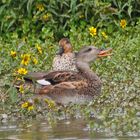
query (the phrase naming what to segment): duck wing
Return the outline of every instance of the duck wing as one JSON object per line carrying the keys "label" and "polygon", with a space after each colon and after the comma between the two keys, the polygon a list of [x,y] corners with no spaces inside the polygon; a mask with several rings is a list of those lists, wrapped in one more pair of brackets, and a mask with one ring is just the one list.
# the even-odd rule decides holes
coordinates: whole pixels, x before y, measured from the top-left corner
{"label": "duck wing", "polygon": [[[41,98],[48,98],[53,100],[58,103],[62,103],[63,104],[71,102],[77,103],[79,100],[82,101],[84,100],[84,96],[83,96],[86,92],[88,88],[88,80],[82,76],[83,75],[79,72],[69,71],[54,71],[52,72],[42,72],[44,73],[36,72],[30,73],[24,78],[28,80],[25,80],[25,82],[24,87],[31,92],[35,93],[35,96]],[[43,83],[44,81],[40,83],[37,81],[42,80],[48,81],[52,84],[46,85]],[[89,98],[90,100],[90,97]]]}
{"label": "duck wing", "polygon": [[47,81],[51,82],[52,85],[54,85],[62,82],[73,81],[80,79],[82,79],[82,77],[78,72],[70,71],[52,71],[54,72],[45,73],[47,74],[43,76],[43,80],[44,79]]}
{"label": "duck wing", "polygon": [[59,92],[62,93],[65,91],[66,92],[70,90],[73,91],[78,90],[78,91],[82,89],[83,88],[84,88],[88,87],[87,80],[80,74],[82,73],[71,71],[53,71],[55,72],[51,72],[45,75],[43,78],[44,79],[47,81],[51,82],[51,85],[47,86],[44,86],[44,87],[40,89],[39,94],[48,94],[48,93],[50,94],[54,92],[55,93]]}
{"label": "duck wing", "polygon": [[24,76],[24,79],[31,80],[39,80],[43,78],[48,72],[29,72],[28,74]]}
{"label": "duck wing", "polygon": [[35,80],[33,81],[43,80],[43,79],[47,81],[49,81],[53,84],[63,82],[63,81],[74,80],[78,78],[80,76],[76,75],[78,74],[77,72],[69,71],[51,71],[53,72],[49,71],[51,72],[30,72],[26,75],[24,77],[25,80]]}

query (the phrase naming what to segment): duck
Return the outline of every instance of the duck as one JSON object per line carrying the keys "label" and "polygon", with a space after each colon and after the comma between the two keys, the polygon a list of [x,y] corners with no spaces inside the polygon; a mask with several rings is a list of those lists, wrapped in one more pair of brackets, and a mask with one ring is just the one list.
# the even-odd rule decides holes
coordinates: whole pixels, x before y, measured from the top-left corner
{"label": "duck", "polygon": [[[93,46],[86,46],[88,47],[83,47],[76,55],[76,66],[78,70],[76,73],[76,71],[68,70],[55,71],[44,73],[40,73],[40,77],[35,77],[36,73],[29,73],[25,78],[25,85],[27,84],[28,89],[32,89],[32,93],[33,91],[35,95],[42,98],[46,98],[50,99],[59,104],[61,104],[66,105],[70,103],[77,104],[82,104],[86,102],[92,101],[95,97],[101,94],[101,89],[102,83],[100,79],[90,68],[91,61],[92,62],[93,62],[98,58],[99,58],[112,55],[110,53],[112,49],[100,49]],[[40,84],[36,81],[39,80],[43,79],[50,82],[51,83],[50,85]],[[26,83],[28,80],[28,84]]]}
{"label": "duck", "polygon": [[[76,66],[76,62],[75,58],[76,52],[73,52],[73,46],[71,44],[70,40],[67,38],[62,38],[59,42],[59,49],[54,58],[52,63],[52,67],[51,71],[56,71],[67,70],[78,71],[77,67]],[[45,72],[33,72],[35,73],[30,73],[37,81],[40,84],[46,85],[50,85],[51,83],[48,81],[43,80],[45,79],[40,79],[41,77],[43,78],[43,76],[47,73]]]}
{"label": "duck", "polygon": [[55,57],[54,57],[52,65],[52,70],[56,71],[61,70],[67,70],[78,71],[75,62],[76,64],[75,60],[75,56],[76,52],[73,52],[73,48],[69,39],[67,38],[62,38],[59,42],[59,50]]}

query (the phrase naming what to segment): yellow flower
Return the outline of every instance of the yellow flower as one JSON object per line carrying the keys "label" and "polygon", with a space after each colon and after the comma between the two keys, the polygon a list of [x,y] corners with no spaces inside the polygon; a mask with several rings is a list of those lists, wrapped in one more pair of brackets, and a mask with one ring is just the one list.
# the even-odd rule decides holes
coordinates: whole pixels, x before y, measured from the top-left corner
{"label": "yellow flower", "polygon": [[6,21],[7,20],[12,18],[12,16],[5,16]]}
{"label": "yellow flower", "polygon": [[23,75],[27,74],[28,71],[24,68],[19,68],[17,72],[19,73],[17,74],[22,74]]}
{"label": "yellow flower", "polygon": [[11,51],[10,54],[13,58],[15,58],[17,53],[15,51]]}
{"label": "yellow flower", "polygon": [[46,102],[49,108],[54,108],[55,106],[55,102],[51,100],[47,99],[43,100]]}
{"label": "yellow flower", "polygon": [[23,85],[20,85],[19,89],[20,93],[24,93],[24,89]]}
{"label": "yellow flower", "polygon": [[123,28],[125,28],[127,24],[126,20],[124,19],[123,18],[120,22],[120,26]]}
{"label": "yellow flower", "polygon": [[27,37],[22,37],[22,41],[25,43],[27,41]]}
{"label": "yellow flower", "polygon": [[92,37],[97,35],[97,29],[93,27],[90,27],[89,30],[90,34]]}
{"label": "yellow flower", "polygon": [[35,15],[34,14],[33,19],[37,19],[37,16]]}
{"label": "yellow flower", "polygon": [[48,13],[44,15],[43,15],[42,19],[45,21],[47,21],[49,18],[49,14]]}
{"label": "yellow flower", "polygon": [[16,80],[21,81],[22,79],[18,77],[17,76]]}
{"label": "yellow flower", "polygon": [[36,44],[36,46],[35,46],[40,54],[42,54],[42,48],[38,45],[40,44]]}
{"label": "yellow flower", "polygon": [[38,60],[35,58],[32,59],[32,60],[35,65],[38,63]]}
{"label": "yellow flower", "polygon": [[30,111],[34,109],[34,106],[32,105],[28,107],[28,111]]}
{"label": "yellow flower", "polygon": [[28,64],[30,60],[30,54],[25,54],[21,55],[22,60],[21,63],[21,64],[25,65],[29,65]]}
{"label": "yellow flower", "polygon": [[101,32],[102,35],[106,40],[108,37],[105,32]]}
{"label": "yellow flower", "polygon": [[36,6],[38,10],[42,12],[43,10],[44,12],[44,5],[42,4],[37,4]]}
{"label": "yellow flower", "polygon": [[79,16],[80,19],[84,18],[84,15],[83,14]]}
{"label": "yellow flower", "polygon": [[28,102],[24,102],[21,106],[22,108],[26,108],[30,105],[29,104]]}

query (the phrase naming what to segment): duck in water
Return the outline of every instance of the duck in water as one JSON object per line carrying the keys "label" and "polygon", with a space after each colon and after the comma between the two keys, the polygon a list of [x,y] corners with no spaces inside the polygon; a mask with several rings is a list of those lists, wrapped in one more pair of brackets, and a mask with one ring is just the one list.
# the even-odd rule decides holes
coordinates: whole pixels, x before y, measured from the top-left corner
{"label": "duck in water", "polygon": [[74,71],[55,71],[46,73],[39,79],[43,79],[50,82],[52,84],[48,85],[42,84],[37,82],[39,78],[34,77],[34,73],[30,73],[24,78],[28,81],[25,81],[25,85],[29,85],[25,87],[27,87],[39,97],[48,98],[55,101],[57,103],[63,104],[67,104],[71,102],[74,103],[82,104],[88,101],[92,101],[93,100],[95,96],[100,95],[101,91],[101,81],[99,77],[90,69],[90,63],[95,61],[98,57],[108,56],[112,54],[108,53],[112,50],[111,49],[107,49],[105,50],[99,49],[93,46],[89,46],[81,49],[76,55],[76,66],[78,70],[78,72]]}

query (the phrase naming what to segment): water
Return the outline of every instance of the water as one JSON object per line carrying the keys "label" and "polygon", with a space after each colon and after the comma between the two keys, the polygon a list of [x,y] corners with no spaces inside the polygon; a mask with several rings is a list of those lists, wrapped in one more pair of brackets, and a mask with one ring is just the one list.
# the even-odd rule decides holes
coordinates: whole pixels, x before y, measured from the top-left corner
{"label": "water", "polygon": [[63,120],[59,121],[54,125],[49,125],[47,121],[35,121],[31,122],[28,124],[23,124],[23,122],[12,122],[7,124],[7,123],[0,124],[0,140],[87,140],[91,139],[98,140],[105,140],[103,139],[110,140],[140,140],[140,138],[127,138],[125,137],[121,138],[107,137],[107,135],[103,133],[91,132],[89,130],[87,125],[85,121],[81,119],[74,119],[72,120]]}

